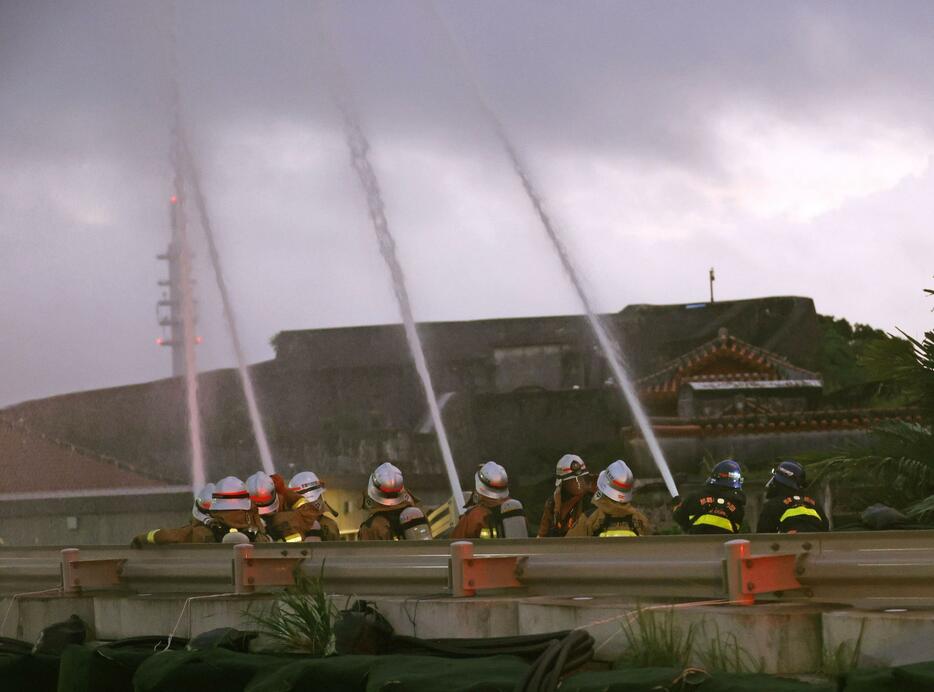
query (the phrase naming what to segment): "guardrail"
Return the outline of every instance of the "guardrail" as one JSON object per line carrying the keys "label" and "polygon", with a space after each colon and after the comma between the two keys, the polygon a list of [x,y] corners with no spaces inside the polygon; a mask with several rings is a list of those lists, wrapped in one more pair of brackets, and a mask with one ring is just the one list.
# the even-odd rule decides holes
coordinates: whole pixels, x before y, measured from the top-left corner
{"label": "guardrail", "polygon": [[[727,598],[742,602],[751,598],[878,607],[934,607],[934,531],[737,536],[749,543],[729,559],[723,536],[660,536],[608,539],[534,539],[475,541],[473,560],[489,556],[516,556],[518,586],[509,592],[519,596],[625,595],[637,599],[684,599]],[[436,540],[415,542],[327,542],[292,544],[256,544],[250,553],[258,559],[277,557],[303,559],[303,569],[313,575],[323,568],[328,591],[347,594],[416,596],[437,595],[450,591],[451,541]],[[223,593],[231,590],[233,549],[230,545],[151,546],[141,550],[107,546],[80,546],[82,561],[121,560],[120,588],[137,593]],[[0,547],[0,594],[14,594],[62,585],[61,547]]]}

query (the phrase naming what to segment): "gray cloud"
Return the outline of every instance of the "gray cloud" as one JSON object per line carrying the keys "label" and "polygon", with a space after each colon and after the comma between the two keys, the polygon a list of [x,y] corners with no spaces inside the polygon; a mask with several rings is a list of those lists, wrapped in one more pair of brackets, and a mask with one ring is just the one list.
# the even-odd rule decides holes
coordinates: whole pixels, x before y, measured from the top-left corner
{"label": "gray cloud", "polygon": [[[783,292],[813,295],[822,311],[920,332],[931,316],[920,292],[931,274],[932,117],[934,8],[928,3],[788,3],[446,2],[438,5],[476,75],[530,162],[603,310],[628,304],[702,299],[706,267],[717,264],[723,298]],[[168,353],[154,346],[159,253],[167,240],[173,19],[169,3],[36,2],[0,3],[0,380],[0,403],[74,389],[148,379],[168,374]],[[397,320],[397,316],[321,73],[319,20],[306,2],[180,2],[176,29],[182,108],[198,156],[251,359],[269,357],[268,338],[281,329]],[[574,312],[578,307],[457,67],[447,40],[422,2],[364,2],[331,6],[329,29],[371,137],[419,318],[446,319]],[[208,368],[231,364],[212,281],[199,251],[202,361]]]}

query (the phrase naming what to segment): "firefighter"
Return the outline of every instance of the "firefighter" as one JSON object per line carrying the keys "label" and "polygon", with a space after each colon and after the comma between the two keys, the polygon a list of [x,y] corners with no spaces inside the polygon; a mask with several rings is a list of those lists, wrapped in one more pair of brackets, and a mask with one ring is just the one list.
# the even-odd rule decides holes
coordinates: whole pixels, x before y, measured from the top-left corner
{"label": "firefighter", "polygon": [[188,524],[182,527],[166,529],[155,529],[134,537],[131,543],[131,547],[140,548],[146,545],[159,544],[198,543],[214,543],[218,540],[212,526],[216,522],[209,516],[214,488],[214,483],[209,483],[203,487],[194,500],[192,510],[192,517]]}
{"label": "firefighter", "polygon": [[338,513],[329,505],[324,497],[325,491],[325,483],[314,473],[310,471],[297,473],[291,480],[288,489],[297,496],[291,507],[292,511],[299,517],[301,530],[305,533],[306,539],[320,535],[320,539],[326,541],[341,540],[340,530],[335,520],[324,514],[328,512],[336,517]]}
{"label": "firefighter", "polygon": [[212,528],[219,542],[241,542],[235,534],[241,534],[251,542],[270,542],[257,508],[253,503],[246,485],[241,479],[229,475],[216,483],[212,497],[212,503],[209,514],[214,521]]}
{"label": "firefighter", "polygon": [[624,461],[616,460],[600,473],[597,479],[597,490],[592,499],[592,508],[567,532],[566,537],[584,537],[588,536],[609,537],[630,537],[646,535],[650,532],[650,523],[645,515],[631,505],[632,491],[634,481],[632,472]]}
{"label": "firefighter", "polygon": [[746,498],[743,488],[743,479],[739,464],[730,458],[715,464],[702,490],[689,496],[683,500],[676,498],[676,503],[672,516],[686,534],[731,534],[739,532],[744,518]]}
{"label": "firefighter", "polygon": [[579,520],[589,505],[593,495],[593,477],[589,472],[584,462],[578,455],[566,454],[557,461],[554,493],[546,502],[542,515],[537,537],[563,537]]}
{"label": "firefighter", "polygon": [[402,472],[393,464],[386,462],[377,467],[370,476],[361,509],[369,511],[370,515],[360,526],[358,533],[358,540],[415,540],[430,539],[431,535],[425,515],[416,505],[416,500],[405,488]]}
{"label": "firefighter", "polygon": [[528,530],[521,502],[510,497],[507,472],[504,467],[493,461],[489,461],[480,466],[475,475],[475,489],[465,507],[467,510],[451,533],[451,539],[479,538],[483,539],[496,538],[528,538]]}
{"label": "firefighter", "polygon": [[779,463],[772,471],[772,476],[766,485],[766,499],[758,519],[757,533],[793,533],[829,531],[829,524],[826,517],[814,498],[804,492],[806,485],[805,469],[798,462],[787,460]]}

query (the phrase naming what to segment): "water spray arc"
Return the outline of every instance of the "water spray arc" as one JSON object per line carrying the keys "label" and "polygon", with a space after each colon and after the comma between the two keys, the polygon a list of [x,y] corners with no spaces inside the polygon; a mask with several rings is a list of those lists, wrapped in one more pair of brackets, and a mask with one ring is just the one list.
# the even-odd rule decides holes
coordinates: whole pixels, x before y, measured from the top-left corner
{"label": "water spray arc", "polygon": [[175,193],[172,199],[172,216],[173,234],[176,239],[178,251],[179,282],[182,324],[182,334],[185,365],[184,373],[191,454],[193,492],[196,492],[205,485],[206,480],[201,421],[198,400],[197,364],[195,350],[196,339],[195,330],[195,307],[193,295],[191,252],[186,223],[183,190],[183,181],[180,173],[176,168],[175,179]]}
{"label": "water spray arc", "polygon": [[397,255],[395,240],[390,230],[378,181],[368,156],[369,144],[356,121],[349,112],[342,108],[347,139],[352,165],[366,196],[370,218],[379,243],[380,251],[390,273],[394,291],[402,318],[406,336],[417,373],[422,383],[446,471],[458,514],[462,513],[461,500],[463,495],[436,395],[413,314],[402,267]]}
{"label": "water spray arc", "polygon": [[170,166],[173,173],[172,224],[173,237],[178,249],[179,285],[185,367],[186,404],[188,416],[193,492],[197,493],[206,483],[206,479],[201,420],[198,402],[198,374],[195,350],[195,305],[193,296],[192,255],[188,234],[184,191],[183,158],[181,136],[180,91],[178,77],[177,52],[177,8],[173,2],[171,15],[170,54],[172,65],[170,73],[171,83],[170,105],[171,109],[171,131]]}
{"label": "water spray arc", "polygon": [[458,515],[463,513],[463,494],[443,420],[422,344],[417,329],[403,269],[398,256],[395,239],[390,228],[378,179],[369,157],[370,145],[359,124],[358,119],[346,91],[346,83],[331,46],[324,33],[325,23],[323,19],[319,25],[323,39],[322,44],[326,52],[323,58],[328,68],[329,83],[332,97],[341,115],[352,166],[365,195],[371,223],[379,244],[380,252],[389,272],[412,358],[423,388],[454,501],[453,505]]}
{"label": "water spray arc", "polygon": [[235,314],[227,285],[211,219],[207,209],[206,199],[201,187],[200,174],[184,133],[180,133],[180,148],[183,159],[182,164],[190,184],[201,227],[204,233],[212,266],[222,302],[223,311],[236,359],[239,376],[263,469],[269,475],[275,473],[274,463],[258,405],[253,384],[242,348]]}
{"label": "water spray arc", "polygon": [[470,71],[468,62],[456,40],[433,4],[429,2],[428,9],[454,52],[461,73],[470,87],[475,99],[491,125],[507,156],[514,171],[520,180],[524,191],[534,209],[543,229],[559,259],[563,269],[586,313],[587,319],[598,343],[606,358],[616,382],[620,389],[670,494],[674,497],[678,495],[677,488],[654,432],[626,370],[623,357],[618,344],[611,337],[594,309],[579,272],[558,229],[548,213],[541,196],[529,175],[529,170],[513,143],[504,126],[481,89],[478,81]]}

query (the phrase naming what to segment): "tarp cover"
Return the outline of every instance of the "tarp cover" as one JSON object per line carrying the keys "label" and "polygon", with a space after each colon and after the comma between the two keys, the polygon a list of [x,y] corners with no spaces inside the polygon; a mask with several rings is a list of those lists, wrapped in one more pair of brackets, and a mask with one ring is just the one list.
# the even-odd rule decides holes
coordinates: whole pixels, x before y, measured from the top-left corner
{"label": "tarp cover", "polygon": [[833,692],[838,688],[830,683],[819,685],[764,674],[732,673],[716,673],[698,684],[681,684],[682,670],[674,668],[653,668],[631,669],[620,668],[610,671],[580,673],[567,679],[561,686],[561,692],[647,692],[651,690],[678,692],[685,690],[696,690],[700,692]]}
{"label": "tarp cover", "polygon": [[891,668],[875,670],[860,670],[849,673],[843,676],[841,689],[847,692],[928,692],[934,689],[934,661]]}
{"label": "tarp cover", "polygon": [[0,690],[22,690],[30,692],[56,692],[58,680],[59,666],[59,657],[41,654],[0,653]]}

